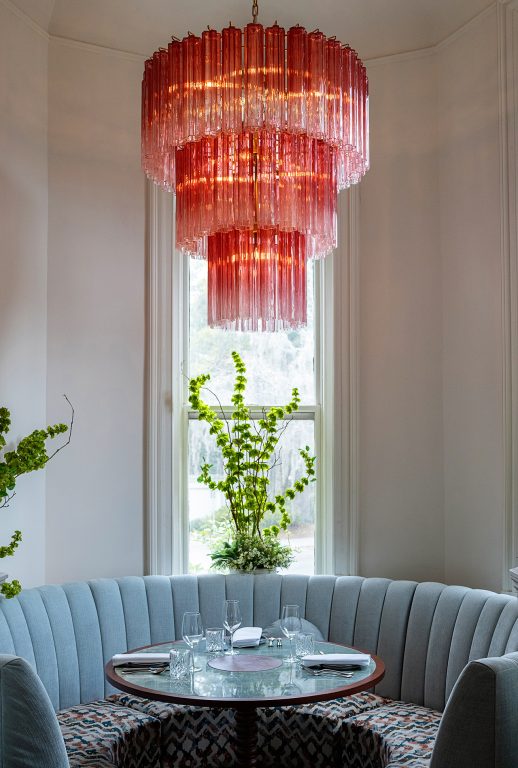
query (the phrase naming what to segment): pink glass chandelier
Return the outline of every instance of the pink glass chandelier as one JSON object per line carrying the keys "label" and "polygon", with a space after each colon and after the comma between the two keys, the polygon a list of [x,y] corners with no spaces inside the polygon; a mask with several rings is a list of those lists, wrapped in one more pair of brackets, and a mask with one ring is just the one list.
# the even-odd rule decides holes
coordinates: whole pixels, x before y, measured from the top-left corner
{"label": "pink glass chandelier", "polygon": [[369,167],[369,120],[368,81],[365,68],[354,50],[317,30],[309,33],[298,24],[286,31],[277,24],[265,28],[257,22],[257,1],[253,2],[253,21],[242,30],[231,25],[220,32],[209,28],[199,37],[190,33],[182,40],[175,39],[146,61],[142,87],[142,166],[149,178],[176,194],[176,244],[191,256],[208,259],[208,325],[246,330],[277,330],[306,324],[306,260],[324,257],[337,245],[337,193],[359,181]]}

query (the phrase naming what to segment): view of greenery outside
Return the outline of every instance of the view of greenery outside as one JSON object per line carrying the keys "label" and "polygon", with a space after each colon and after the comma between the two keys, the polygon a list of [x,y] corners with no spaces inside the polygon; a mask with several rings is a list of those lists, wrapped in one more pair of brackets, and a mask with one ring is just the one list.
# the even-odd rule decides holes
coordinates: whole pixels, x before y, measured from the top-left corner
{"label": "view of greenery outside", "polygon": [[[314,306],[313,269],[308,269],[308,326],[302,329],[272,333],[249,333],[212,329],[207,326],[207,261],[190,259],[189,312],[189,377],[210,372],[211,379],[208,385],[223,406],[229,406],[235,374],[230,353],[235,349],[242,357],[247,369],[247,387],[245,399],[248,405],[266,406],[289,403],[292,387],[298,387],[302,405],[314,405],[316,401],[314,362]],[[188,495],[190,530],[189,545],[189,571],[194,572],[208,571],[211,561],[208,553],[226,538],[224,500],[221,494],[211,491],[197,482],[201,464],[207,461],[214,465],[215,474],[222,468],[220,455],[205,423],[190,419],[188,438]],[[295,498],[290,509],[292,524],[289,533],[280,538],[296,550],[295,559],[289,570],[309,574],[314,573],[314,539],[316,500],[314,484]],[[292,420],[279,445],[280,462],[271,473],[271,489],[273,493],[290,485],[303,470],[303,463],[297,449],[307,445],[315,453],[314,422],[312,413],[309,418]],[[218,403],[214,396],[205,390],[204,397],[209,404]],[[265,525],[272,524],[273,520],[265,520]]]}

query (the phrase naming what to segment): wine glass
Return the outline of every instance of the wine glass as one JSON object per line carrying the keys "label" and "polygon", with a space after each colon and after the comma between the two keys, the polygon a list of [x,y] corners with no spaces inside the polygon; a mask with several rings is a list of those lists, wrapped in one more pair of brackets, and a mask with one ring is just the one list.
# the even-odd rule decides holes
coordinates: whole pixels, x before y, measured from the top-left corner
{"label": "wine glass", "polygon": [[282,633],[290,640],[290,655],[284,659],[288,663],[293,663],[297,661],[297,659],[293,652],[293,639],[300,630],[301,628],[301,623],[298,605],[286,605],[282,607],[281,626]]}
{"label": "wine glass", "polygon": [[235,630],[241,625],[242,621],[241,611],[238,600],[226,600],[225,603],[223,619],[223,624],[230,634],[231,640],[231,644],[230,649],[226,651],[226,655],[236,655],[240,652],[234,649],[233,644],[233,638]]}
{"label": "wine glass", "polygon": [[191,672],[201,671],[201,667],[195,667],[195,648],[199,643],[203,636],[203,627],[200,614],[199,612],[186,612],[183,614],[182,627],[182,636],[191,651]]}

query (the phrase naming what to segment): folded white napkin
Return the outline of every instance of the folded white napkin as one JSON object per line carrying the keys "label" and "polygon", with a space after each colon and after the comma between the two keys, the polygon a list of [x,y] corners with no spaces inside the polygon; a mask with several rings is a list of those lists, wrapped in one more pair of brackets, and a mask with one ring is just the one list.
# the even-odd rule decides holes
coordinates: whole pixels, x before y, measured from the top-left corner
{"label": "folded white napkin", "polygon": [[113,666],[118,666],[126,664],[138,663],[142,663],[151,665],[159,663],[169,662],[169,653],[154,653],[134,652],[136,653],[117,654],[112,657]]}
{"label": "folded white napkin", "polygon": [[371,656],[367,654],[357,653],[332,653],[323,655],[309,655],[302,658],[302,665],[310,667],[317,666],[331,666],[336,667],[345,666],[368,666],[371,660]]}
{"label": "folded white napkin", "polygon": [[262,628],[258,627],[243,627],[236,630],[233,637],[233,643],[235,647],[242,647],[240,648],[258,646],[262,635]]}

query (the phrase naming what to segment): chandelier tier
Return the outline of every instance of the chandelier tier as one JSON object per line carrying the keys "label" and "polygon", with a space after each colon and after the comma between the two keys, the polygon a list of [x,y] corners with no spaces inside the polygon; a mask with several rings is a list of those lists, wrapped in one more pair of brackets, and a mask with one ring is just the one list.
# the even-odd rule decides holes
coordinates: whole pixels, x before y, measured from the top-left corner
{"label": "chandelier tier", "polygon": [[297,25],[286,31],[277,24],[266,28],[255,22],[257,7],[254,2],[254,21],[242,30],[231,25],[220,32],[209,29],[199,37],[189,33],[182,41],[176,39],[146,61],[142,89],[142,165],[149,178],[176,194],[176,246],[193,256],[208,259],[208,322],[213,327],[274,330],[306,324],[306,259],[323,257],[337,246],[337,192],[359,181],[369,167],[369,109],[367,72],[355,51],[318,31],[309,32]]}

